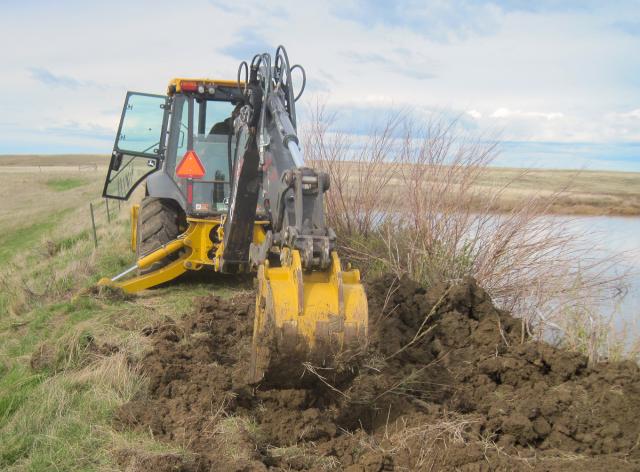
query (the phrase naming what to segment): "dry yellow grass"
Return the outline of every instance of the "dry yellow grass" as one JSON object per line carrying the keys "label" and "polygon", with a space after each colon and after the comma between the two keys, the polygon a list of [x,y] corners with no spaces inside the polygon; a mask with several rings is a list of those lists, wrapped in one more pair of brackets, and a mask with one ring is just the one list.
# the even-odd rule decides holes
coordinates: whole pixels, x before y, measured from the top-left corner
{"label": "dry yellow grass", "polygon": [[[480,176],[477,185],[482,188],[492,189],[505,187],[495,211],[509,211],[519,203],[534,195],[545,196],[556,195],[556,200],[549,210],[555,214],[596,215],[640,215],[640,173],[634,172],[559,170],[526,170],[514,168],[490,168]],[[37,172],[47,176],[72,173],[102,180],[109,161],[109,155],[0,155],[0,173],[23,173],[29,176],[17,177],[0,191],[0,199],[13,192],[20,186],[25,187],[30,179],[42,183],[43,179],[33,174]],[[33,208],[33,199],[23,206]],[[2,218],[4,208],[0,203],[0,222]],[[353,172],[356,166],[350,166],[344,170]],[[400,183],[399,179],[392,178],[391,183]],[[31,193],[36,194],[38,189],[37,185]],[[354,182],[358,181],[358,176],[353,175]]]}
{"label": "dry yellow grass", "polygon": [[[45,172],[22,172],[3,173],[0,169],[0,226],[6,230],[45,221],[49,215],[56,214],[72,208],[88,207],[88,201],[97,201],[101,193],[102,182],[104,173],[71,171],[57,173]],[[63,187],[57,191],[50,188],[58,183],[71,183],[70,189]]]}
{"label": "dry yellow grass", "polygon": [[555,192],[562,191],[550,210],[555,213],[564,214],[608,215],[640,215],[640,173],[634,172],[559,170],[527,170],[508,168],[492,168],[478,180],[481,186],[494,187],[508,185],[501,203],[509,209],[517,202],[534,194],[550,195]]}
{"label": "dry yellow grass", "polygon": [[49,155],[35,155],[0,155],[0,167],[31,166],[86,166],[90,165],[107,166],[109,162],[109,155],[89,155],[79,154],[57,155],[53,154]]}
{"label": "dry yellow grass", "polygon": [[[533,196],[540,197],[552,197],[553,201],[547,211],[554,214],[587,215],[612,215],[633,216],[640,215],[640,173],[634,172],[562,170],[532,170],[509,168],[488,167],[481,172],[473,186],[482,194],[485,189],[487,195],[495,196],[496,190],[501,189],[499,198],[494,204],[494,211],[499,212],[508,212]],[[362,168],[355,163],[339,162],[345,173],[350,173],[349,181],[355,184],[364,180],[357,174]],[[390,176],[385,191],[396,192],[403,179],[396,175]],[[380,168],[378,172],[386,172]]]}

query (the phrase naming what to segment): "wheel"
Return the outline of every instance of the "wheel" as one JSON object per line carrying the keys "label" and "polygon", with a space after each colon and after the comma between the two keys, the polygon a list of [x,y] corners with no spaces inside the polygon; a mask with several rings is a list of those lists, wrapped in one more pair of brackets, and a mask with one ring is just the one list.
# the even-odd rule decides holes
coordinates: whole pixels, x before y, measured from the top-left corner
{"label": "wheel", "polygon": [[[186,228],[186,218],[183,210],[175,200],[145,196],[141,203],[138,216],[137,225],[136,258],[139,259],[178,237]],[[145,274],[163,267],[177,258],[178,254],[174,253],[144,269],[139,270],[140,274]]]}

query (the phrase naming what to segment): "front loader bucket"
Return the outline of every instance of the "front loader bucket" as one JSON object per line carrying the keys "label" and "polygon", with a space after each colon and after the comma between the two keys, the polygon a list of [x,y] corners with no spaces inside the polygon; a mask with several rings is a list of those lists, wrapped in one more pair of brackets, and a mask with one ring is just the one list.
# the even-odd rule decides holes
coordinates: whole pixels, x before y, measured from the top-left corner
{"label": "front loader bucket", "polygon": [[280,267],[270,267],[266,261],[259,268],[250,375],[250,381],[254,383],[263,382],[283,385],[295,384],[305,370],[332,369],[362,350],[366,346],[368,323],[368,307],[365,292],[361,284],[358,269],[342,271],[339,258],[335,252],[331,254],[332,260],[330,268],[324,271],[303,272],[299,252],[294,250],[287,253],[288,262]]}

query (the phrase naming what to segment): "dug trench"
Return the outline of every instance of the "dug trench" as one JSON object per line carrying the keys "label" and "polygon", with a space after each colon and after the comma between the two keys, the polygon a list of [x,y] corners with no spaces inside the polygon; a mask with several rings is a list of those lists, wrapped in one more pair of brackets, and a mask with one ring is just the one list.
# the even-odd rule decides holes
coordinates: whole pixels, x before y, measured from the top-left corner
{"label": "dug trench", "polygon": [[140,362],[149,380],[148,392],[117,410],[113,426],[120,429],[150,432],[154,437],[185,449],[187,454],[147,453],[120,449],[115,456],[124,470],[185,471],[234,471],[343,470],[347,471],[452,470],[468,471],[513,470],[630,470],[640,470],[640,374],[635,362],[605,363],[589,366],[583,356],[525,338],[522,322],[494,306],[488,295],[471,280],[424,289],[411,281],[383,278],[367,286],[370,308],[370,341],[368,349],[351,366],[351,375],[334,376],[332,372],[307,366],[305,388],[279,388],[246,384],[252,328],[253,295],[241,295],[227,301],[214,296],[201,299],[193,314],[145,329],[153,347]]}

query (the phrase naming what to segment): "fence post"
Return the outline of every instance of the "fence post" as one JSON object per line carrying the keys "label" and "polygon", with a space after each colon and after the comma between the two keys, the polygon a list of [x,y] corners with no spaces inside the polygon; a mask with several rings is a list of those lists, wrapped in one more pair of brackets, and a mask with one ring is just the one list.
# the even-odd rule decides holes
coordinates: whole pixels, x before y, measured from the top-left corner
{"label": "fence post", "polygon": [[105,198],[106,211],[107,215],[107,219],[109,224],[111,223],[110,211],[109,209],[108,198]]}
{"label": "fence post", "polygon": [[94,243],[96,249],[98,246],[97,234],[96,229],[94,214],[94,211],[92,203],[90,201],[90,208],[92,227],[93,229]]}

